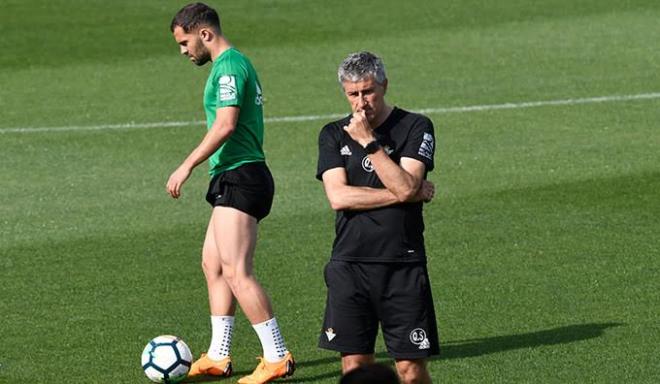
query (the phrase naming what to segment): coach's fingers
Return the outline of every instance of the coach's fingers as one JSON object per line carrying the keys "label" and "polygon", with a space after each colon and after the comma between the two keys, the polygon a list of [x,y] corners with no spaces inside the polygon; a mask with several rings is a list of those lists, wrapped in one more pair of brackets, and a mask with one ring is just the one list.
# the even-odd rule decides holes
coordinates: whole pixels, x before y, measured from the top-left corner
{"label": "coach's fingers", "polygon": [[434,195],[434,191],[433,188],[427,185],[425,191],[425,197],[424,201],[428,203],[429,202],[433,199]]}
{"label": "coach's fingers", "polygon": [[369,127],[365,111],[362,110],[354,113],[352,118],[351,119],[351,124],[353,124],[362,128],[367,128]]}
{"label": "coach's fingers", "polygon": [[420,189],[426,193],[433,190],[433,184],[429,182],[426,180],[422,180],[421,182]]}
{"label": "coach's fingers", "polygon": [[426,199],[425,200],[426,202],[430,202],[433,198],[435,193],[435,186],[430,182],[426,182],[424,183]]}

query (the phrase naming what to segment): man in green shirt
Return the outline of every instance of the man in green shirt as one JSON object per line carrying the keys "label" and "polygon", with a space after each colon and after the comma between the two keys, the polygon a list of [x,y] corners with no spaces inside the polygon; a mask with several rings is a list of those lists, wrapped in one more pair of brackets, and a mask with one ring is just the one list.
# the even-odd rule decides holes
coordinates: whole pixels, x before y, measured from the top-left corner
{"label": "man in green shirt", "polygon": [[262,147],[264,134],[262,92],[257,74],[249,60],[231,45],[222,33],[219,18],[215,10],[202,3],[186,5],[175,16],[171,25],[171,30],[182,54],[199,66],[211,61],[212,67],[204,92],[204,102],[208,131],[201,142],[172,174],[167,183],[167,191],[174,198],[180,198],[182,187],[194,168],[205,160],[209,160],[211,181],[206,198],[213,208],[202,251],[203,268],[208,288],[212,328],[212,339],[207,353],[193,363],[189,376],[206,375],[229,376],[232,371],[230,352],[235,310],[237,301],[258,335],[263,348],[263,358],[253,373],[240,379],[241,384],[260,384],[293,374],[295,363],[283,340],[268,297],[251,271],[256,239],[258,222],[269,213],[273,201],[274,184],[266,163]]}

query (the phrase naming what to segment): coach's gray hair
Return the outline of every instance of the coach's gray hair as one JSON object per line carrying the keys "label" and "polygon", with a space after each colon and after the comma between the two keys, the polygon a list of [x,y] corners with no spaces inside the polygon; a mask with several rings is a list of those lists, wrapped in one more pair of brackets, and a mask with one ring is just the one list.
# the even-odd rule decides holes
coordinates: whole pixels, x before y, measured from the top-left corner
{"label": "coach's gray hair", "polygon": [[379,57],[372,53],[365,51],[352,53],[340,64],[338,71],[338,80],[340,84],[345,81],[356,82],[364,80],[371,76],[374,78],[377,83],[382,85],[387,79],[383,62]]}

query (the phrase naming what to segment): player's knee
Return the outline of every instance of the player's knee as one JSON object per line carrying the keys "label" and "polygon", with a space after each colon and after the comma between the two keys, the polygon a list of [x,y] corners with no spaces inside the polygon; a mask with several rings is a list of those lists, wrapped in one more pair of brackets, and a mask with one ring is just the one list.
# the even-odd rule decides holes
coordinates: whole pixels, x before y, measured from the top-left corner
{"label": "player's knee", "polygon": [[226,280],[232,291],[236,294],[240,294],[245,288],[249,283],[249,276],[231,269],[228,270],[226,269],[223,275],[224,279]]}
{"label": "player's knee", "polygon": [[221,278],[223,274],[222,268],[219,264],[215,263],[209,262],[203,257],[201,264],[202,270],[207,280],[208,281],[212,281]]}

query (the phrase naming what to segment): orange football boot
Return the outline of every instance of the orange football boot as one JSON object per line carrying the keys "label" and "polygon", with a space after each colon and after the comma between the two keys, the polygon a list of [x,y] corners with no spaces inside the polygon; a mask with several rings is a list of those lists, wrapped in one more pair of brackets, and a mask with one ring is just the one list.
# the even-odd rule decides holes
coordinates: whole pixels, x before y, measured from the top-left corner
{"label": "orange football boot", "polygon": [[265,361],[263,357],[259,357],[260,362],[252,374],[241,378],[238,382],[240,384],[263,384],[268,383],[276,379],[293,375],[295,368],[295,362],[293,357],[290,352],[287,352],[284,359],[278,362],[272,363]]}
{"label": "orange football boot", "polygon": [[221,360],[217,361],[211,359],[204,353],[202,353],[201,357],[191,365],[188,377],[192,377],[202,375],[208,375],[229,377],[232,373],[232,365],[231,358],[228,356]]}

